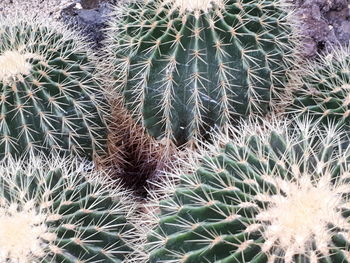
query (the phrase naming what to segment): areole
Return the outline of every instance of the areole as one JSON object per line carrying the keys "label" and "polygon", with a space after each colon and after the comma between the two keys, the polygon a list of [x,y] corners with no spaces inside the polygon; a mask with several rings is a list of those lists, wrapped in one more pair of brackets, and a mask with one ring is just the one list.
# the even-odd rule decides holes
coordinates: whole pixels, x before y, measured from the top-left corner
{"label": "areole", "polygon": [[225,2],[225,0],[166,0],[163,2],[168,2],[173,4],[173,5],[178,7],[180,10],[185,11],[185,10],[192,11],[200,10],[201,11],[206,11],[210,10],[214,5],[218,6],[223,7]]}

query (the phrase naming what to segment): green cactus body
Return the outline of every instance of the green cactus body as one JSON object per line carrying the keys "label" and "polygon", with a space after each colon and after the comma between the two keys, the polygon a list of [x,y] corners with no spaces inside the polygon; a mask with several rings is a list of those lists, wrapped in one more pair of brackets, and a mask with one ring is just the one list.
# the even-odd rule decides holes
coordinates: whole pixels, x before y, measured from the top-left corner
{"label": "green cactus body", "polygon": [[345,48],[339,48],[328,55],[320,57],[320,61],[309,64],[307,69],[301,78],[297,88],[293,95],[293,100],[287,109],[287,113],[292,113],[302,117],[303,116],[308,115],[326,124],[329,123],[335,123],[349,125],[350,117],[350,47]]}
{"label": "green cactus body", "polygon": [[112,189],[107,186],[106,174],[86,171],[86,164],[79,164],[75,159],[62,159],[58,158],[45,160],[41,158],[32,158],[25,162],[8,159],[0,164],[0,261],[9,263],[60,262],[70,263],[83,262],[110,262],[117,263],[124,262],[125,258],[132,250],[128,243],[133,226],[128,222],[127,216],[133,211],[134,206],[130,201],[130,197],[118,187]]}
{"label": "green cactus body", "polygon": [[206,138],[211,131],[223,128],[231,121],[241,116],[266,113],[271,107],[272,101],[284,86],[286,69],[290,66],[293,45],[291,39],[291,27],[287,22],[287,17],[278,0],[253,1],[249,0],[211,1],[152,0],[150,1],[138,1],[116,7],[115,18],[111,23],[109,48],[114,58],[116,84],[117,88],[123,95],[127,106],[134,114],[135,118],[143,124],[151,135],[158,139],[165,138],[173,140],[177,145],[195,141],[199,138]]}
{"label": "green cactus body", "polygon": [[141,262],[224,263],[275,263],[279,262],[290,263],[329,263],[350,262],[349,240],[350,242],[349,201],[349,149],[344,150],[338,149],[340,138],[344,134],[331,128],[325,133],[320,132],[318,127],[305,122],[298,125],[293,131],[283,123],[279,123],[266,129],[251,128],[235,131],[244,135],[240,138],[226,139],[211,148],[206,155],[189,162],[192,167],[190,172],[182,171],[175,173],[178,183],[163,190],[170,195],[164,200],[158,202],[150,220],[154,225],[145,231],[148,235],[147,254],[142,256]]}
{"label": "green cactus body", "polygon": [[106,129],[102,115],[102,104],[103,98],[98,81],[94,74],[94,65],[91,57],[85,50],[85,46],[79,41],[74,33],[68,31],[59,24],[54,23],[50,25],[46,22],[42,23],[15,19],[11,21],[1,18],[5,20],[0,22],[0,160],[6,156],[20,156],[24,154],[42,151],[50,153],[53,149],[67,154],[73,152],[82,156],[91,158],[103,152],[106,138]]}

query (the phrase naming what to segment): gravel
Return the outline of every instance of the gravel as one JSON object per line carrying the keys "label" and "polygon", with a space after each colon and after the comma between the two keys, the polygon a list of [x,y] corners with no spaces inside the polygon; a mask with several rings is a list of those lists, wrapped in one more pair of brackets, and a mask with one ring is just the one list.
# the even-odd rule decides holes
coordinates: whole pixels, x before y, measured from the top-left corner
{"label": "gravel", "polygon": [[19,10],[21,10],[25,13],[36,13],[40,15],[46,16],[57,19],[60,17],[60,13],[63,8],[67,5],[72,4],[76,0],[27,0],[29,1],[21,0],[0,0],[0,12],[5,15],[11,15],[15,13]]}
{"label": "gravel", "polygon": [[30,0],[26,1],[22,0],[0,0],[0,14],[9,15],[14,15],[19,9],[25,13],[35,14],[50,19],[58,20],[62,21],[72,28],[78,28],[91,42],[92,48],[97,48],[101,47],[101,43],[104,38],[103,30],[106,26],[107,19],[111,11],[110,3],[116,3],[117,0]]}

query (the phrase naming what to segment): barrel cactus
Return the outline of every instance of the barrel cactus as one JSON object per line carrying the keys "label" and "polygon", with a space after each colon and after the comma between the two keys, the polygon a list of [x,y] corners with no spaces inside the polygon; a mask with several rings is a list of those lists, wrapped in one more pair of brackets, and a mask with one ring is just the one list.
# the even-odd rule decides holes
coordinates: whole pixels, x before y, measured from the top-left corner
{"label": "barrel cactus", "polygon": [[300,121],[292,129],[282,122],[267,124],[259,128],[248,125],[244,128],[235,130],[243,136],[223,139],[200,157],[188,162],[190,170],[183,168],[174,174],[174,183],[168,183],[163,192],[168,194],[167,198],[151,206],[151,215],[146,233],[149,233],[145,253],[140,256],[140,262],[163,263],[177,262],[188,263],[226,262],[275,263],[279,262],[292,263],[350,262],[349,181],[349,172],[350,148],[345,149],[340,147],[344,134],[333,127],[328,127],[326,132],[308,121]]}
{"label": "barrel cactus", "polygon": [[20,18],[11,19],[1,17],[0,23],[0,159],[10,155],[16,157],[26,154],[41,151],[48,153],[55,150],[65,153],[74,153],[91,159],[103,152],[106,138],[106,129],[103,118],[103,98],[98,79],[95,74],[95,65],[93,61],[93,55],[88,51],[86,46],[75,33],[69,31],[58,23]]}
{"label": "barrel cactus", "polygon": [[116,263],[125,262],[125,259],[132,250],[129,244],[130,232],[134,230],[128,219],[134,206],[130,201],[130,197],[118,187],[113,189],[107,186],[106,175],[101,172],[87,171],[87,166],[74,159],[46,159],[37,157],[24,161],[15,161],[10,157],[0,164],[0,261],[9,263],[48,262],[111,262]]}
{"label": "barrel cactus", "polygon": [[243,116],[266,113],[272,106],[273,99],[280,95],[286,79],[286,73],[293,61],[294,45],[293,28],[289,22],[287,13],[278,0],[263,0],[259,1],[243,0],[151,0],[147,1],[139,0],[125,3],[116,7],[109,29],[109,55],[114,58],[110,61],[114,66],[115,88],[123,95],[126,106],[154,138],[171,140],[178,145],[199,141],[197,139],[207,139],[212,131],[224,129],[230,121],[234,121]]}
{"label": "barrel cactus", "polygon": [[334,49],[328,56],[320,55],[318,62],[310,62],[301,78],[297,79],[296,88],[292,96],[293,100],[286,110],[289,115],[291,113],[301,117],[308,115],[322,122],[327,123],[333,122],[334,123],[350,125],[350,47],[345,47]]}

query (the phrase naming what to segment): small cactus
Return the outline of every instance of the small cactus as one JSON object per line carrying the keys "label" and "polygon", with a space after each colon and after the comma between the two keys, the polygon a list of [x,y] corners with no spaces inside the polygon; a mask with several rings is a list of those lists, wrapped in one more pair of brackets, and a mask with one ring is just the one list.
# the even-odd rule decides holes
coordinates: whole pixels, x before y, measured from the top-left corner
{"label": "small cactus", "polygon": [[43,151],[48,154],[53,150],[68,153],[72,152],[91,159],[104,151],[106,138],[106,129],[103,118],[102,109],[103,96],[95,72],[93,58],[86,49],[86,45],[79,40],[75,33],[69,31],[59,24],[52,22],[43,22],[38,19],[34,20],[19,18],[11,19],[2,17],[0,23],[0,159],[9,156],[18,157],[25,154]]}
{"label": "small cactus", "polygon": [[37,157],[30,158],[25,161],[14,161],[11,157],[0,163],[0,261],[11,263],[48,262],[109,262],[118,263],[123,262],[132,250],[128,244],[133,227],[127,220],[134,207],[129,196],[118,187],[112,188],[108,187],[106,183],[113,183],[105,179],[106,175],[101,172],[87,171],[87,164],[81,163],[74,159],[65,159],[57,158],[47,159]]}
{"label": "small cactus", "polygon": [[243,116],[266,113],[272,106],[272,102],[283,88],[286,80],[286,71],[290,68],[294,49],[292,27],[288,22],[288,15],[279,0],[263,0],[259,1],[245,0],[191,0],[151,0],[147,1],[135,1],[117,6],[109,30],[110,39],[108,44],[110,56],[114,58],[111,62],[115,69],[116,88],[124,97],[125,104],[135,117],[155,139],[165,139],[174,141],[178,146],[207,138],[212,131],[222,129],[231,121]]}
{"label": "small cactus", "polygon": [[300,121],[292,128],[281,122],[260,126],[248,125],[242,129],[237,129],[235,138],[224,138],[197,157],[187,162],[188,170],[183,168],[174,174],[174,183],[170,183],[161,191],[167,193],[168,197],[152,205],[151,215],[145,231],[148,236],[145,255],[140,256],[140,262],[154,263],[158,262],[207,263],[222,262],[239,263],[275,263],[279,262],[292,263],[350,262],[349,173],[350,148],[344,149],[340,148],[343,132],[333,127],[329,127],[325,130],[307,121]]}
{"label": "small cactus", "polygon": [[321,55],[318,62],[310,62],[301,78],[297,79],[296,88],[292,96],[293,100],[287,108],[287,113],[291,113],[301,117],[308,115],[324,123],[336,123],[350,125],[350,47],[344,47],[333,50],[328,56]]}

